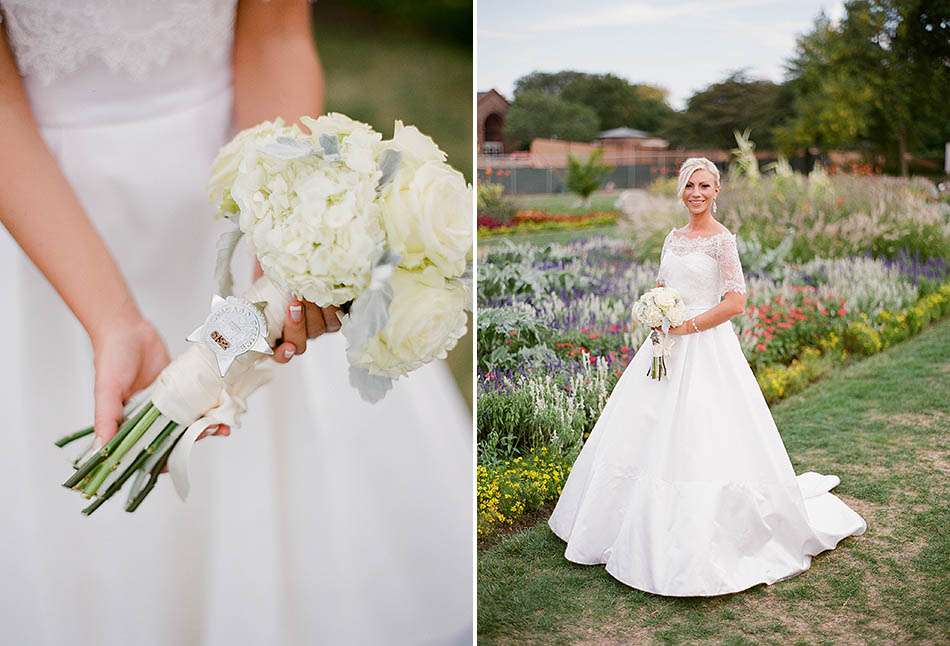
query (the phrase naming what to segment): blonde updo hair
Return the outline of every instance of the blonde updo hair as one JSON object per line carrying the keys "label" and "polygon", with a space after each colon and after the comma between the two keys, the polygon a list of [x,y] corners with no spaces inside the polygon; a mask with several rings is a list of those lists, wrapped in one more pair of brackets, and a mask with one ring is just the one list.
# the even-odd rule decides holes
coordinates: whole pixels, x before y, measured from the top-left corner
{"label": "blonde updo hair", "polygon": [[683,192],[689,179],[693,172],[700,169],[705,170],[714,176],[717,186],[720,186],[720,172],[714,163],[704,157],[689,158],[684,161],[680,169],[678,181],[677,199],[682,199]]}

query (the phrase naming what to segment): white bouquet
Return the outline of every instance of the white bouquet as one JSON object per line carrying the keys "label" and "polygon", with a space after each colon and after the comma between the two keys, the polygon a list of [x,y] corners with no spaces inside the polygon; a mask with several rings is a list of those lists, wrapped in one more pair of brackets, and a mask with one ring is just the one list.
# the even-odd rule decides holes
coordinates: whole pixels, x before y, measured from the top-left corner
{"label": "white bouquet", "polygon": [[645,292],[633,305],[632,312],[634,320],[641,324],[651,328],[650,338],[652,344],[653,360],[647,375],[654,379],[659,380],[667,374],[665,357],[669,356],[673,343],[668,332],[671,327],[676,327],[683,324],[687,317],[687,312],[683,299],[674,289],[667,287],[657,287]]}
{"label": "white bouquet", "polygon": [[[222,148],[212,166],[208,192],[220,215],[238,225],[219,240],[216,276],[218,287],[209,316],[187,340],[196,343],[164,369],[155,383],[129,403],[117,434],[101,449],[90,448],[73,463],[77,470],[63,485],[97,497],[83,512],[89,515],[135,475],[126,509],[132,512],[149,493],[166,464],[181,499],[188,495],[188,460],[192,444],[204,429],[220,423],[238,427],[249,394],[269,379],[269,369],[258,364],[271,352],[282,330],[284,311],[292,295],[322,306],[341,306],[341,332],[346,337],[351,383],[367,401],[379,401],[392,386],[392,381],[436,358],[443,358],[466,331],[466,313],[471,304],[472,194],[462,175],[447,164],[445,154],[417,128],[396,122],[393,139],[386,140],[369,126],[338,113],[314,119],[303,116],[304,129],[275,120],[247,129]],[[231,260],[238,241],[246,235],[264,273],[241,298],[232,295]],[[93,432],[91,427],[57,441],[59,447]],[[110,473],[121,468],[118,476],[99,494]]]}

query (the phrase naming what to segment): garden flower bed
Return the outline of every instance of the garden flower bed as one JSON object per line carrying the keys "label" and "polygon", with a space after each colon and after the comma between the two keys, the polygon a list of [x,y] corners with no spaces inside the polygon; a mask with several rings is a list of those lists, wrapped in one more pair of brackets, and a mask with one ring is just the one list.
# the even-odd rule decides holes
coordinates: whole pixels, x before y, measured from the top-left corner
{"label": "garden flower bed", "polygon": [[481,213],[477,218],[478,232],[479,238],[501,236],[539,231],[579,229],[598,226],[607,226],[616,224],[619,217],[619,212],[597,211],[579,215],[546,212],[537,210],[517,211],[510,222],[506,222]]}
{"label": "garden flower bed", "polygon": [[[593,238],[538,247],[507,242],[484,253],[479,265],[479,313],[478,440],[480,468],[478,481],[479,535],[483,537],[556,499],[572,462],[597,419],[614,384],[645,337],[645,331],[631,325],[629,309],[639,294],[655,285],[656,263],[639,263],[636,246],[625,240]],[[760,262],[770,251],[746,251],[742,264],[763,269],[746,272],[749,290],[746,314],[733,320],[741,344],[767,400],[775,403],[841,366],[853,356],[867,356],[900,341],[950,313],[950,292],[946,264],[940,259],[916,262],[859,257],[811,260],[804,263]],[[551,476],[542,486],[526,483],[522,468],[526,461]]]}

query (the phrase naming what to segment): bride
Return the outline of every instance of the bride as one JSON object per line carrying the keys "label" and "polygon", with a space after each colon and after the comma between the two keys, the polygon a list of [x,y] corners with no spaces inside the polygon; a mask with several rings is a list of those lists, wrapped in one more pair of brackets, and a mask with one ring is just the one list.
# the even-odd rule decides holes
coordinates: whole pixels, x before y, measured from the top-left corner
{"label": "bride", "polygon": [[745,287],[734,235],[712,218],[720,188],[720,173],[714,164],[705,158],[691,158],[682,163],[677,192],[689,211],[689,225],[669,232],[664,242],[657,284],[677,289],[692,316],[670,332],[676,336],[664,380],[654,381],[646,374],[653,355],[647,338],[618,382],[573,467],[548,524],[567,544],[565,558],[579,564],[605,564],[609,574],[633,588],[667,596],[712,596],[740,591],[762,583],[771,584],[809,569],[812,556],[835,547],[842,538],[863,533],[867,523],[830,491],[839,483],[839,477],[808,472],[796,476],[780,436],[729,320],[744,311]]}
{"label": "bride", "polygon": [[112,502],[87,519],[78,512],[85,503],[60,485],[69,470],[67,456],[52,440],[95,421],[99,438],[111,436],[123,398],[152,380],[209,310],[218,224],[204,190],[212,158],[234,131],[279,115],[289,121],[322,111],[321,71],[309,26],[307,0],[185,0],[170,3],[31,0],[0,0],[0,141],[4,141],[0,219],[13,237],[0,239],[0,334],[6,343],[0,386],[6,445],[0,453],[0,486],[6,494],[0,567],[8,584],[0,592],[0,620],[5,642],[37,644],[126,644],[469,643],[472,617],[471,417],[444,364],[430,364],[398,382],[381,403],[366,405],[347,382],[345,341],[319,309],[305,302],[289,310],[278,360],[273,381],[252,397],[242,425],[227,441],[205,440],[195,449],[192,496],[182,505],[168,482],[162,483],[133,516]]}

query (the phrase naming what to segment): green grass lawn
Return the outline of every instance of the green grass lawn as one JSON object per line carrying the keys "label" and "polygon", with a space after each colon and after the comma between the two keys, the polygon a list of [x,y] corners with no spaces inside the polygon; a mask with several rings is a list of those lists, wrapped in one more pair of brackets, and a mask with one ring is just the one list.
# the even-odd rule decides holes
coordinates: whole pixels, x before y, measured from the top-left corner
{"label": "green grass lawn", "polygon": [[523,531],[506,537],[479,553],[478,578],[479,643],[489,644],[648,643],[785,644],[950,643],[950,394],[950,320],[945,320],[906,342],[849,367],[773,407],[773,413],[797,473],[810,470],[840,476],[841,484],[833,491],[869,522],[866,534],[845,539],[837,549],[815,556],[811,569],[792,579],[723,597],[678,599],[653,595],[627,587],[610,577],[601,566],[578,566],[563,559],[564,543],[550,532],[543,520]]}
{"label": "green grass lawn", "polygon": [[593,211],[617,211],[616,202],[619,192],[608,193],[600,191],[592,195],[591,206],[583,207],[579,205],[580,198],[573,193],[513,195],[510,196],[520,209],[531,210],[535,209],[555,213],[583,214]]}
{"label": "green grass lawn", "polygon": [[472,92],[472,51],[421,34],[357,23],[341,24],[321,20],[318,3],[315,25],[316,42],[326,74],[326,110],[343,112],[351,117],[371,124],[386,137],[391,137],[395,118],[414,125],[433,138],[447,154],[449,162],[471,181],[473,141]]}

